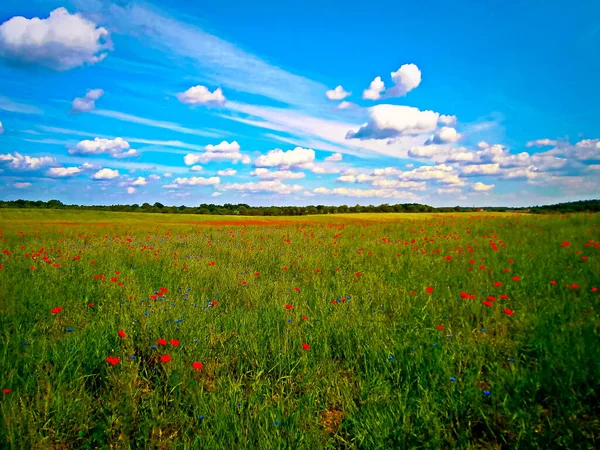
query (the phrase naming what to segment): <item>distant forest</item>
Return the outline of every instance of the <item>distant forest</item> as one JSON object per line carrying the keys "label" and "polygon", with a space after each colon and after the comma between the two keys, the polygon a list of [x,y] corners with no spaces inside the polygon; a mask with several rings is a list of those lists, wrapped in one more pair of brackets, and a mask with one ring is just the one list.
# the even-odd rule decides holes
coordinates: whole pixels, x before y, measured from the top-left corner
{"label": "distant forest", "polygon": [[437,208],[430,206],[416,203],[371,205],[365,206],[360,205],[350,206],[346,205],[336,206],[319,205],[315,206],[250,206],[246,204],[233,204],[227,203],[223,205],[207,204],[201,204],[197,206],[166,206],[158,202],[152,205],[148,203],[128,205],[67,205],[58,200],[40,201],[19,200],[9,201],[0,201],[0,208],[43,209],[90,210],[125,212],[140,212],[174,214],[227,215],[262,216],[296,216],[322,214],[366,213],[387,213],[394,212],[409,213],[442,212],[524,212],[536,214],[549,213],[600,212],[600,199],[581,201],[523,208],[499,207],[441,207]]}

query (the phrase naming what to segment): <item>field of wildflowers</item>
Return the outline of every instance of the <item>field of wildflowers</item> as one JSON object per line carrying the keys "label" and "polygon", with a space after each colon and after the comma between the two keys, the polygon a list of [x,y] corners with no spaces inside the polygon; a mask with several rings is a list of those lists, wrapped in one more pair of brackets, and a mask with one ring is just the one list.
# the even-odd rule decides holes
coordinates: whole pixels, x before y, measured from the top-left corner
{"label": "field of wildflowers", "polygon": [[325,448],[599,448],[600,433],[600,231],[598,214],[539,216],[495,214],[309,216],[291,219],[227,217],[172,216],[145,214],[0,210],[0,449],[81,448],[148,449]]}

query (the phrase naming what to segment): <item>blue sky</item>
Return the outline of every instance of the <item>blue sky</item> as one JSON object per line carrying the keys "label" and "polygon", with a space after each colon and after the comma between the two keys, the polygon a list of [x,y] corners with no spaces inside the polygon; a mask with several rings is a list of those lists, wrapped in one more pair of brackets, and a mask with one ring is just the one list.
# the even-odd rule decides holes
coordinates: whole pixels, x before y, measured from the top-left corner
{"label": "blue sky", "polygon": [[298,3],[263,1],[259,6],[235,2],[191,6],[179,0],[168,4],[129,1],[75,0],[61,1],[3,2],[0,9],[0,199],[58,199],[67,203],[94,204],[161,202],[168,205],[241,202],[253,205],[364,204],[420,202],[436,206],[531,205],[598,197],[600,190],[600,89],[596,81],[600,70],[600,4],[587,0],[565,7],[563,2],[386,2],[354,4],[339,1]]}

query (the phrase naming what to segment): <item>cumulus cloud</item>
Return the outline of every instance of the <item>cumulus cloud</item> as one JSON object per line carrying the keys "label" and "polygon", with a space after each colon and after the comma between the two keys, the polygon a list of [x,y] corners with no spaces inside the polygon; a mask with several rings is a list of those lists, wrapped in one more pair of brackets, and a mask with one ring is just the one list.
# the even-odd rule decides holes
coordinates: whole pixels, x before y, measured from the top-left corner
{"label": "cumulus cloud", "polygon": [[128,194],[132,194],[136,192],[136,188],[135,188],[131,186],[130,186],[128,187],[127,188],[127,192]]}
{"label": "cumulus cloud", "polygon": [[167,172],[162,175],[167,178],[170,178],[174,175],[170,172]]}
{"label": "cumulus cloud", "polygon": [[350,102],[346,101],[341,101],[336,108],[341,110],[353,108],[357,106],[355,103]]}
{"label": "cumulus cloud", "polygon": [[558,143],[558,141],[545,138],[544,139],[540,139],[532,141],[530,141],[526,143],[526,147],[531,147],[536,146],[534,147],[552,146],[556,146]]}
{"label": "cumulus cloud", "polygon": [[160,176],[155,174],[151,174],[148,178],[151,180],[156,181],[156,180],[160,180],[161,177]]}
{"label": "cumulus cloud", "polygon": [[145,177],[141,177],[140,175],[132,184],[132,185],[137,186],[146,185],[147,183],[147,181]]}
{"label": "cumulus cloud", "polygon": [[439,116],[438,112],[428,111],[422,111],[417,108],[399,105],[383,104],[369,108],[370,121],[355,132],[351,130],[347,132],[346,139],[386,139],[395,138],[404,135],[418,134],[432,131],[436,128]]}
{"label": "cumulus cloud", "polygon": [[169,184],[163,186],[166,188],[172,188],[182,186],[199,186],[220,185],[220,177],[212,177],[208,178],[200,177],[194,177],[186,178],[178,177]]}
{"label": "cumulus cloud", "polygon": [[284,195],[293,193],[303,189],[301,185],[288,185],[283,183],[279,180],[272,180],[266,181],[240,183],[235,183],[220,185],[219,190],[230,190],[248,192],[271,192]]}
{"label": "cumulus cloud", "polygon": [[115,170],[107,168],[103,168],[94,174],[92,178],[98,180],[108,180],[113,179],[119,176],[119,174],[118,170]]}
{"label": "cumulus cloud", "polygon": [[403,192],[392,189],[366,189],[344,188],[338,188],[330,189],[322,187],[311,190],[313,194],[324,195],[333,195],[360,198],[396,198],[413,199],[417,197],[413,192]]}
{"label": "cumulus cloud", "polygon": [[269,180],[273,180],[280,179],[278,180],[289,179],[295,179],[304,178],[305,174],[302,172],[293,172],[288,170],[284,170],[270,171],[264,168],[258,168],[250,173],[251,175],[262,179]]}
{"label": "cumulus cloud", "polygon": [[92,111],[95,107],[95,101],[99,99],[105,92],[101,89],[92,89],[87,92],[84,97],[79,98],[75,98],[72,103],[72,108],[71,112],[77,113],[80,112],[87,112]]}
{"label": "cumulus cloud", "polygon": [[226,101],[221,88],[216,88],[212,93],[206,86],[198,85],[189,88],[189,89],[182,93],[176,94],[179,101],[183,103],[193,105],[204,104],[223,105]]}
{"label": "cumulus cloud", "polygon": [[338,85],[335,89],[326,91],[326,97],[330,100],[342,100],[347,97],[351,95],[351,92],[349,92],[345,91],[341,85]]}
{"label": "cumulus cloud", "polygon": [[123,158],[139,156],[139,152],[130,148],[130,144],[125,140],[119,137],[114,139],[94,138],[94,140],[84,140],[79,142],[76,146],[69,149],[69,154],[92,155],[107,154],[116,158]]}
{"label": "cumulus cloud", "polygon": [[47,175],[51,177],[61,178],[73,176],[80,173],[84,170],[79,167],[55,167],[51,168],[47,171]]}
{"label": "cumulus cloud", "polygon": [[488,185],[485,184],[480,182],[477,182],[473,184],[472,187],[475,191],[488,191],[494,188],[495,186],[494,184]]}
{"label": "cumulus cloud", "polygon": [[386,97],[393,97],[404,96],[410,91],[418,87],[421,81],[421,72],[417,66],[411,63],[402,65],[396,72],[392,72],[391,76],[394,86],[389,89],[386,93]]}
{"label": "cumulus cloud", "polygon": [[460,139],[461,135],[457,132],[455,128],[451,127],[444,126],[437,131],[432,137],[425,142],[425,145],[438,144],[453,143]]}
{"label": "cumulus cloud", "polygon": [[448,165],[440,164],[441,165],[429,166],[423,166],[407,171],[403,171],[398,174],[398,177],[405,180],[420,181],[434,180],[444,184],[463,185],[464,181],[460,179],[459,175],[453,167]]}
{"label": "cumulus cloud", "polygon": [[447,126],[455,126],[457,122],[457,117],[453,115],[440,115],[438,122],[443,124]]}
{"label": "cumulus cloud", "polygon": [[487,175],[498,174],[500,171],[500,164],[474,164],[472,165],[468,165],[461,168],[462,174],[467,175]]}
{"label": "cumulus cloud", "polygon": [[36,157],[31,157],[27,155],[23,155],[15,151],[13,154],[0,154],[0,163],[7,163],[7,165],[10,169],[18,171],[29,171],[38,170],[56,164],[55,158],[50,156]]}
{"label": "cumulus cloud", "polygon": [[330,162],[337,162],[342,160],[342,154],[340,153],[335,153],[325,158],[325,161]]}
{"label": "cumulus cloud", "polygon": [[22,189],[30,187],[32,184],[29,182],[16,182],[18,183],[14,183],[13,186],[18,189]]}
{"label": "cumulus cloud", "polygon": [[67,70],[87,64],[93,64],[103,60],[112,46],[108,30],[102,27],[97,27],[95,23],[83,17],[79,14],[70,14],[65,8],[61,7],[51,12],[48,18],[42,19],[35,17],[30,19],[20,16],[15,16],[0,25],[0,56],[12,62],[23,64],[37,64],[54,70],[61,71]]}
{"label": "cumulus cloud", "polygon": [[363,91],[362,98],[370,100],[377,100],[381,98],[381,94],[385,89],[385,84],[378,75],[371,83],[368,88]]}
{"label": "cumulus cloud", "polygon": [[195,165],[190,168],[190,171],[197,172],[202,171],[203,169],[203,167],[199,165]]}
{"label": "cumulus cloud", "polygon": [[229,168],[226,169],[217,171],[217,175],[222,176],[232,176],[236,174],[237,172],[236,170]]}
{"label": "cumulus cloud", "polygon": [[223,141],[216,145],[209,144],[205,148],[205,153],[196,154],[192,153],[188,154],[184,157],[184,163],[187,165],[194,165],[198,163],[205,164],[212,161],[224,161],[228,160],[236,163],[240,161],[244,164],[250,164],[251,161],[249,156],[239,153],[240,145],[235,141],[228,143],[227,141]]}
{"label": "cumulus cloud", "polygon": [[314,162],[315,158],[315,150],[297,147],[292,150],[285,151],[285,152],[280,149],[275,149],[270,151],[265,155],[259,156],[255,161],[254,165],[257,167],[278,167],[281,169],[300,168],[304,168]]}

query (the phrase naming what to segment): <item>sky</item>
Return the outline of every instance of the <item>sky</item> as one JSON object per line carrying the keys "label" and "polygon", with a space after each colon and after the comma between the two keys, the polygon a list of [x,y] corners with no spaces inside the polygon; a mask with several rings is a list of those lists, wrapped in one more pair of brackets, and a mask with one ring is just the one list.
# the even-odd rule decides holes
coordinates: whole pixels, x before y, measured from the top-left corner
{"label": "sky", "polygon": [[10,0],[0,3],[0,199],[58,200],[79,204],[154,204],[197,206],[203,203],[245,203],[251,205],[334,205],[422,203],[434,206],[531,206],[600,197],[600,3],[594,0],[566,3],[557,1],[381,1],[376,3],[331,1],[193,2],[159,2],[87,0],[17,2]]}

